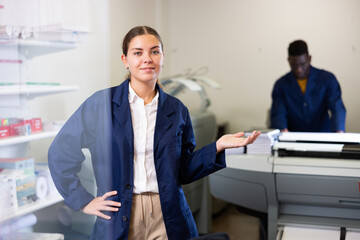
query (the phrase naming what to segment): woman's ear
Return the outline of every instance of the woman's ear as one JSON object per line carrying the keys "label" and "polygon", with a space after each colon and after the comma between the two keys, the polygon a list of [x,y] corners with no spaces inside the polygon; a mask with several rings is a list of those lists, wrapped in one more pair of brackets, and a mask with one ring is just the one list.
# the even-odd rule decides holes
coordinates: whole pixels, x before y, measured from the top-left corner
{"label": "woman's ear", "polygon": [[126,68],[128,68],[127,61],[127,59],[125,55],[123,53],[121,56],[121,60],[122,60]]}

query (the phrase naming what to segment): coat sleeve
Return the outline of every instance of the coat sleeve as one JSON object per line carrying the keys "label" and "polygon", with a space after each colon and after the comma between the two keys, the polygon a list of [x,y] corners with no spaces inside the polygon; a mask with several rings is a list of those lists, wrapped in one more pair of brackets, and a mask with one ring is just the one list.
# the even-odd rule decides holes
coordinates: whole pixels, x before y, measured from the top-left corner
{"label": "coat sleeve", "polygon": [[339,84],[336,78],[333,74],[331,74],[328,80],[329,82],[327,94],[328,107],[331,113],[331,131],[335,132],[338,131],[345,131],[345,126],[346,110],[342,100],[341,93],[341,89]]}
{"label": "coat sleeve", "polygon": [[57,135],[49,148],[48,155],[49,168],[56,187],[65,200],[65,204],[74,210],[77,211],[90,202],[94,198],[82,185],[78,176],[82,163],[86,159],[81,148],[87,148],[91,143],[91,131],[86,130],[93,124],[92,119],[93,119],[90,101],[85,101],[67,121]]}
{"label": "coat sleeve", "polygon": [[285,97],[283,91],[282,93],[281,82],[277,81],[274,86],[272,93],[272,101],[271,110],[270,114],[271,128],[277,129],[281,129],[288,128],[287,117],[287,112],[285,104]]}
{"label": "coat sleeve", "polygon": [[225,156],[225,150],[217,154],[216,146],[216,142],[209,144],[198,150],[194,151],[195,147],[195,139],[191,122],[190,116],[188,111],[186,108],[186,119],[181,141],[182,141],[181,160],[179,178],[180,184],[187,184],[197,180],[210,174],[221,169],[226,167]]}

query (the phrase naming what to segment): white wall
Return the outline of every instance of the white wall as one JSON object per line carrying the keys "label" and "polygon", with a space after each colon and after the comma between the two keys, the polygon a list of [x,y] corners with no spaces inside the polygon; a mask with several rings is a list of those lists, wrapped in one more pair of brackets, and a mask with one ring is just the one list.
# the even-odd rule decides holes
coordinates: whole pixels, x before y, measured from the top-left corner
{"label": "white wall", "polygon": [[130,1],[124,0],[110,0],[110,18],[111,40],[111,85],[117,85],[122,82],[127,74],[127,72],[121,60],[122,50],[122,41],[127,32],[132,28],[139,25],[145,25],[150,26],[156,29],[162,37],[166,36],[166,32],[163,29],[163,23],[169,20],[163,18],[166,16],[164,6],[167,6],[166,0],[134,0]]}
{"label": "white wall", "polygon": [[268,110],[271,103],[271,91],[275,80],[288,71],[289,67],[286,60],[288,43],[296,39],[301,38],[308,42],[310,52],[313,57],[313,66],[329,70],[337,76],[343,91],[343,98],[347,111],[346,130],[350,132],[360,132],[360,125],[358,125],[360,100],[358,92],[360,85],[360,1],[354,0],[304,0],[300,1],[278,0],[185,0],[181,1],[171,0],[164,11],[167,17],[166,31],[168,37],[165,42],[167,73],[171,75],[184,72],[189,68],[196,70],[204,66],[209,68],[207,76],[217,79],[222,85],[222,90],[208,90],[212,103],[211,109],[220,121],[228,121],[230,125],[230,131],[244,130],[255,127],[264,127]]}
{"label": "white wall", "polygon": [[[360,117],[358,92],[360,81],[360,1],[356,0],[290,0],[171,0],[111,0],[98,2],[91,0],[92,19],[92,32],[87,43],[80,44],[78,49],[40,57],[32,62],[34,73],[39,77],[51,81],[79,85],[79,91],[75,92],[52,96],[34,101],[34,105],[40,106],[38,111],[46,111],[46,118],[52,120],[63,119],[71,114],[87,96],[99,89],[118,84],[123,81],[126,71],[120,59],[122,38],[131,27],[138,25],[148,25],[157,29],[163,38],[165,49],[165,66],[162,77],[183,73],[189,69],[195,71],[203,67],[209,68],[206,76],[211,77],[220,82],[222,90],[206,89],[212,101],[211,111],[215,112],[219,121],[229,121],[231,132],[257,127],[265,127],[267,113],[271,103],[271,92],[274,81],[289,70],[286,50],[289,42],[301,38],[308,42],[314,66],[332,71],[337,76],[343,91],[343,97],[347,110],[347,132],[360,132],[360,125],[356,122]],[[191,110],[194,101],[189,97],[190,101],[183,100]]]}

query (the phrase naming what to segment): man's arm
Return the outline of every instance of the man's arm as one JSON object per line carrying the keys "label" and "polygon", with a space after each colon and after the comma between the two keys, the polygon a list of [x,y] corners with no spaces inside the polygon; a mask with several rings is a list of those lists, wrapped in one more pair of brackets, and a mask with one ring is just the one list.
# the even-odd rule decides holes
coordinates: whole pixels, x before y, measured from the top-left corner
{"label": "man's arm", "polygon": [[346,110],[342,100],[341,93],[341,89],[339,84],[335,76],[331,75],[329,79],[328,94],[328,103],[329,109],[331,113],[331,130],[334,132],[345,132],[345,128]]}
{"label": "man's arm", "polygon": [[283,93],[281,89],[281,85],[278,80],[275,84],[272,93],[272,101],[270,117],[271,124],[271,128],[279,129],[283,131],[288,130],[287,127],[287,111],[284,102],[284,97]]}

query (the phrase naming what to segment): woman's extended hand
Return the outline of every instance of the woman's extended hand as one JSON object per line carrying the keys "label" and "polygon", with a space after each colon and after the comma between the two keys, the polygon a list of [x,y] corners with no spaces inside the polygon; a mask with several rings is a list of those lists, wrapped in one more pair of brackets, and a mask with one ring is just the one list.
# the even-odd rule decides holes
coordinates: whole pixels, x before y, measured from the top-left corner
{"label": "woman's extended hand", "polygon": [[105,199],[109,197],[117,194],[117,191],[111,191],[106,193],[102,196],[94,198],[91,202],[81,209],[84,213],[101,217],[105,219],[111,219],[111,217],[102,213],[101,211],[114,211],[114,212],[118,211],[121,204],[120,202],[111,201]]}
{"label": "woman's extended hand", "polygon": [[244,132],[239,132],[235,134],[228,134],[224,135],[217,140],[216,145],[217,149],[217,153],[224,150],[228,148],[235,148],[244,146],[253,143],[261,133],[260,131],[253,131],[251,135],[245,138],[241,137],[244,136]]}

